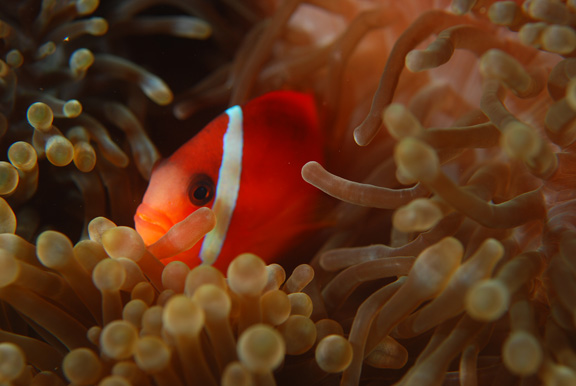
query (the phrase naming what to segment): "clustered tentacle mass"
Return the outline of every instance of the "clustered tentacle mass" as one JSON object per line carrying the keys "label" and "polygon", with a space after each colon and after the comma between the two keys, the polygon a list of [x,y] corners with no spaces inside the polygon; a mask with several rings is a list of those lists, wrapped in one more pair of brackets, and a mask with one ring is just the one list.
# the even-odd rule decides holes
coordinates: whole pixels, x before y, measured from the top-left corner
{"label": "clustered tentacle mass", "polygon": [[[8,1],[0,5],[0,136],[0,364],[0,381],[13,384],[146,385],[401,384],[405,385],[569,384],[576,383],[576,265],[575,142],[576,96],[576,5],[571,0],[483,1],[288,0],[284,1],[114,1]],[[239,103],[279,87],[311,92],[318,98],[325,139],[326,164],[307,163],[302,170],[303,179],[328,194],[323,208],[314,208],[324,226],[310,245],[298,245],[293,253],[308,260],[290,272],[278,264],[267,265],[249,252],[234,260],[225,274],[205,265],[193,269],[177,261],[163,267],[154,252],[186,250],[215,225],[210,209],[196,212],[148,248],[129,225],[141,188],[159,154],[151,138],[172,136],[167,127],[157,128],[153,116],[167,111],[186,122],[200,120],[204,110]],[[158,36],[208,40],[197,68],[214,70],[195,83],[177,84],[170,73],[188,77],[177,63],[163,63],[165,81],[134,55],[116,49],[115,40],[130,34],[153,40]],[[61,216],[73,204],[82,205],[82,216]],[[72,224],[63,227],[54,212]]]}

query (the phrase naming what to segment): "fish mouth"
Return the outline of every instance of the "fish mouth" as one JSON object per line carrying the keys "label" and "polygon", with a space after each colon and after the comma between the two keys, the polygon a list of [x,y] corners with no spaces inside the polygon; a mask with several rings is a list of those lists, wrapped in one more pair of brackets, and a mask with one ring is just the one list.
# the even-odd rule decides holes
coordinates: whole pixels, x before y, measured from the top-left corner
{"label": "fish mouth", "polygon": [[174,224],[166,214],[142,202],[138,207],[134,218],[136,231],[138,232],[147,246],[154,243],[165,234]]}

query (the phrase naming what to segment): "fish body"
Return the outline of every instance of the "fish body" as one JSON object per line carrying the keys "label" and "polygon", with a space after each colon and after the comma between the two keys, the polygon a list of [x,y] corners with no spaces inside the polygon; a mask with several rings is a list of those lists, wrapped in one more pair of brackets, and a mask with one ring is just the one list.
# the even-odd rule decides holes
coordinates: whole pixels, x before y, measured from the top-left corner
{"label": "fish body", "polygon": [[258,255],[268,262],[272,262],[292,243],[298,242],[296,237],[311,226],[313,209],[319,195],[317,190],[302,179],[301,168],[307,162],[313,160],[321,162],[323,158],[321,138],[316,106],[311,95],[290,91],[277,91],[263,95],[242,106],[233,106],[216,118],[170,157],[160,162],[153,171],[149,185],[135,216],[136,229],[147,245],[153,244],[173,226],[204,205],[212,209],[216,217],[216,227],[191,249],[163,260],[164,264],[178,259],[193,267],[203,262],[224,270],[232,259],[241,253],[250,252]]}

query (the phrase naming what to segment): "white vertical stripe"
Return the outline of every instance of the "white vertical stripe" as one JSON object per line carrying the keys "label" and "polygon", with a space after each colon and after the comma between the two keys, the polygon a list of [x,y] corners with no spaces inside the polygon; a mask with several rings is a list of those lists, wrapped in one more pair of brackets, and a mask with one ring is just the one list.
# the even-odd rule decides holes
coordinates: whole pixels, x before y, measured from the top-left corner
{"label": "white vertical stripe", "polygon": [[213,264],[218,257],[222,248],[226,235],[236,204],[240,187],[240,182],[242,165],[243,145],[243,118],[241,106],[234,106],[225,111],[229,118],[228,127],[223,139],[223,154],[216,189],[215,201],[212,209],[216,217],[216,227],[206,235],[201,247],[200,256],[204,264]]}

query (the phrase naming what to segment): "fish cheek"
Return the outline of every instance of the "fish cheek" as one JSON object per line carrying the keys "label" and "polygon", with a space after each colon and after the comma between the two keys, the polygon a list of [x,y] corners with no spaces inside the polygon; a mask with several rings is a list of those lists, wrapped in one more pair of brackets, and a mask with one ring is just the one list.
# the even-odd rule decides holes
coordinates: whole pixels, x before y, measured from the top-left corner
{"label": "fish cheek", "polygon": [[193,211],[190,207],[191,205],[188,199],[187,194],[188,176],[186,172],[169,160],[156,169],[152,177],[149,185],[144,197],[143,202],[164,213],[170,218],[174,224],[184,219],[187,215]]}

